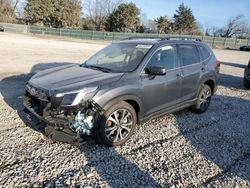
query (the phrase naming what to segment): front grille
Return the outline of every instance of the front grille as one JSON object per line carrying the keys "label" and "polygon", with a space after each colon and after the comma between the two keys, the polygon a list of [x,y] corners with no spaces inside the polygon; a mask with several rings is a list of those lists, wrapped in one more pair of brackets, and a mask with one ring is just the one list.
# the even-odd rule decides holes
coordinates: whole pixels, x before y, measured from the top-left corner
{"label": "front grille", "polygon": [[39,99],[44,101],[48,101],[48,99],[46,91],[36,88],[28,84],[26,86],[26,90],[30,95],[35,97]]}
{"label": "front grille", "polygon": [[31,93],[26,92],[25,96],[24,97],[24,105],[33,111],[38,115],[42,117],[43,115],[43,111],[46,107],[48,104],[48,102],[44,101],[41,100],[31,95],[29,94]]}

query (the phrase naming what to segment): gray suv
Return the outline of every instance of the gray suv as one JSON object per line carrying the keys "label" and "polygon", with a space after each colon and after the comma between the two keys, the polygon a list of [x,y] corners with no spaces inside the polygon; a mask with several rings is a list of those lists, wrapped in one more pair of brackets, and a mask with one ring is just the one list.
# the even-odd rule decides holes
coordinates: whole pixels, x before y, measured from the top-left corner
{"label": "gray suv", "polygon": [[133,39],[116,42],[109,45],[94,55],[81,65],[68,65],[54,68],[39,72],[30,79],[26,86],[26,90],[23,100],[26,113],[31,114],[46,123],[45,134],[49,137],[56,140],[69,142],[78,140],[83,138],[83,135],[93,135],[98,142],[111,146],[116,146],[122,144],[129,139],[135,130],[136,124],[164,114],[169,113],[190,107],[196,112],[201,113],[205,112],[209,106],[212,96],[216,91],[219,78],[219,73],[220,65],[212,51],[207,45],[198,39],[180,38],[165,38],[163,39]]}

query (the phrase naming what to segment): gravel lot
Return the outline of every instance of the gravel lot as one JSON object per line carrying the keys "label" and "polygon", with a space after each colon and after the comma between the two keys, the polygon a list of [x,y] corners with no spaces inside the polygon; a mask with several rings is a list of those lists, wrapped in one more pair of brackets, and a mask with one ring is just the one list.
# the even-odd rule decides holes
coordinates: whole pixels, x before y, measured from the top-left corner
{"label": "gravel lot", "polygon": [[219,60],[223,62],[221,69],[222,76],[219,88],[208,111],[203,114],[194,114],[187,110],[164,116],[139,125],[133,137],[122,147],[112,148],[96,145],[94,141],[89,139],[78,145],[72,145],[54,142],[45,138],[36,128],[37,123],[33,121],[34,127],[26,126],[22,111],[22,94],[24,90],[25,83],[29,78],[32,72],[67,63],[79,63],[106,45],[102,42],[80,41],[70,41],[50,38],[46,39],[39,37],[9,33],[0,33],[0,175],[0,187],[84,187],[88,186],[95,187],[191,187],[250,187],[250,91],[245,90],[242,83],[243,70],[248,61],[250,53],[231,50],[214,50]]}

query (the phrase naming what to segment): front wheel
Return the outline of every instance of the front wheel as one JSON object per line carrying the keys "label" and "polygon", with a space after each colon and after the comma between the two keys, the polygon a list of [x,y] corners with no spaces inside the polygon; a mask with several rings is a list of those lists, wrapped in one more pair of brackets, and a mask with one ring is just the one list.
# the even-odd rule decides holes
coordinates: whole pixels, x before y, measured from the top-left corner
{"label": "front wheel", "polygon": [[209,106],[211,101],[212,93],[211,88],[207,85],[203,84],[199,94],[198,97],[198,99],[196,103],[193,107],[195,111],[195,112],[199,113],[203,113],[207,110]]}
{"label": "front wheel", "polygon": [[126,142],[132,135],[134,131],[137,121],[137,116],[135,111],[133,107],[128,103],[124,101],[114,105],[108,110],[105,113],[98,123],[96,128],[97,130],[97,137],[96,139],[100,142],[108,146],[117,146],[122,144]]}

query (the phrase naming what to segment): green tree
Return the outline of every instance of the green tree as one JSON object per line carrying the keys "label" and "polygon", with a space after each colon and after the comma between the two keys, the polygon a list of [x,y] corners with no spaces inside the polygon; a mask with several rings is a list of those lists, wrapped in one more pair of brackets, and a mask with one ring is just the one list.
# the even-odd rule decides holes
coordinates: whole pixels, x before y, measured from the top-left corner
{"label": "green tree", "polygon": [[36,24],[44,26],[58,27],[71,28],[76,27],[80,27],[81,25],[81,20],[82,10],[81,1],[79,0],[27,0],[27,3],[25,7],[25,11],[24,13],[26,22],[32,24]]}
{"label": "green tree", "polygon": [[135,32],[139,29],[140,25],[140,11],[138,7],[133,3],[123,3],[118,6],[117,10],[112,13],[107,20],[107,29],[108,27],[110,31],[125,32]]}
{"label": "green tree", "polygon": [[52,21],[55,13],[55,8],[54,1],[52,0],[27,0],[26,7],[25,5],[24,11],[25,19],[27,23],[33,24],[37,24],[43,26],[50,26],[52,25]]}
{"label": "green tree", "polygon": [[176,14],[174,14],[174,22],[173,27],[174,25],[174,31],[180,34],[199,34],[200,32],[198,26],[198,25],[191,9],[184,5],[184,3],[181,3],[176,11]]}
{"label": "green tree", "polygon": [[81,20],[82,12],[82,6],[80,1],[78,0],[54,0],[55,10],[55,12],[53,18],[53,26],[55,27],[72,28],[76,28],[82,26],[82,18]]}
{"label": "green tree", "polygon": [[168,33],[170,30],[170,23],[169,19],[165,16],[160,16],[159,18],[155,19],[155,22],[157,27],[158,33]]}

